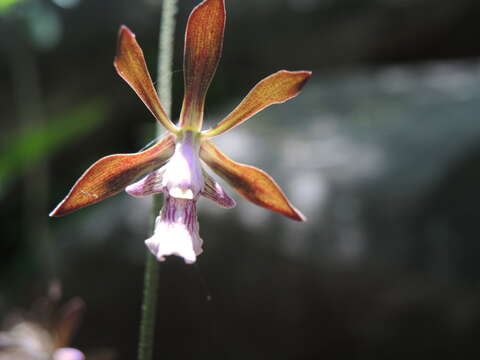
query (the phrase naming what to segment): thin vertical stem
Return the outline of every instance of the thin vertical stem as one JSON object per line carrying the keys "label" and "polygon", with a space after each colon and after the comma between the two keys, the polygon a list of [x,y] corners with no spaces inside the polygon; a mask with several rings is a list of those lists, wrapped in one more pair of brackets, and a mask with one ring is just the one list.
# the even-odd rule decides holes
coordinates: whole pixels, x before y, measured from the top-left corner
{"label": "thin vertical stem", "polygon": [[140,327],[139,345],[138,352],[138,360],[150,360],[152,359],[154,344],[154,337],[156,313],[156,306],[158,291],[158,264],[156,259],[147,249],[147,255],[144,277],[144,285],[142,311]]}
{"label": "thin vertical stem", "polygon": [[[158,59],[157,76],[157,92],[158,90],[160,100],[168,116],[171,116],[172,90],[172,69],[174,45],[175,18],[177,10],[177,0],[164,0],[163,3],[161,25],[159,37],[160,39]],[[161,126],[157,123],[157,132],[159,136],[163,130]]]}
{"label": "thin vertical stem", "polygon": [[[174,42],[175,20],[177,5],[177,0],[163,0],[160,35],[157,82],[159,96],[165,110],[170,117],[171,112],[172,72],[173,46]],[[142,311],[140,327],[138,358],[140,360],[151,360],[153,355],[157,297],[158,297],[159,266],[155,257],[147,250],[147,256],[145,269]],[[162,205],[162,196],[155,195],[153,200],[152,213],[153,223]],[[163,130],[157,123],[157,134],[160,136]]]}

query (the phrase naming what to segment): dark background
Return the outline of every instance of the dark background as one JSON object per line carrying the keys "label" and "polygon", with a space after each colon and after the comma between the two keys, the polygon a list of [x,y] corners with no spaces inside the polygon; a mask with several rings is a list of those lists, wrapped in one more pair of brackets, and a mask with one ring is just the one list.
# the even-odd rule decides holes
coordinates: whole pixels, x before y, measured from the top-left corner
{"label": "dark background", "polygon": [[[231,110],[257,81],[280,69],[313,71],[313,77],[298,98],[263,112],[215,142],[233,159],[263,168],[278,180],[293,203],[309,217],[307,224],[296,223],[237,199],[237,207],[228,211],[200,200],[200,223],[205,252],[192,267],[173,257],[161,264],[156,351],[157,359],[388,359],[463,358],[479,355],[480,315],[478,212],[480,169],[480,81],[479,2],[475,0],[226,0],[227,20],[223,57],[207,98],[206,119],[210,126]],[[15,309],[28,308],[54,278],[61,279],[65,299],[80,295],[87,304],[84,320],[72,344],[87,352],[105,348],[115,350],[119,359],[135,358],[143,279],[144,241],[150,234],[150,200],[137,200],[122,194],[64,218],[50,219],[46,216],[88,166],[103,155],[137,151],[154,138],[154,121],[145,107],[112,68],[119,24],[127,24],[136,34],[155,78],[161,1],[24,0],[12,5],[0,1],[0,313],[5,317]],[[182,64],[183,33],[188,14],[198,1],[180,0],[176,37],[173,115],[178,117],[183,93]]]}

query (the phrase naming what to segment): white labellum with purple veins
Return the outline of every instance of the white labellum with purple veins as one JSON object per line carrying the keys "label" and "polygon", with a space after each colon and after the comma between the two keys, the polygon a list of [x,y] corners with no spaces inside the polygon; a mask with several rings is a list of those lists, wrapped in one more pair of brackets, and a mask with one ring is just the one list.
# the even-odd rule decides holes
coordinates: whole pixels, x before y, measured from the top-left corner
{"label": "white labellum with purple veins", "polygon": [[177,140],[174,153],[166,165],[152,172],[137,182],[127,187],[126,191],[131,195],[140,197],[163,192],[165,196],[164,206],[156,220],[153,236],[146,240],[146,244],[152,253],[161,261],[165,260],[165,256],[174,255],[182,257],[186,263],[194,263],[198,255],[202,253],[202,240],[199,235],[199,227],[197,217],[196,202],[201,195],[215,202],[220,206],[230,208],[235,206],[235,201],[229,197],[217,182],[203,170],[199,157],[199,134],[192,131],[184,131]]}

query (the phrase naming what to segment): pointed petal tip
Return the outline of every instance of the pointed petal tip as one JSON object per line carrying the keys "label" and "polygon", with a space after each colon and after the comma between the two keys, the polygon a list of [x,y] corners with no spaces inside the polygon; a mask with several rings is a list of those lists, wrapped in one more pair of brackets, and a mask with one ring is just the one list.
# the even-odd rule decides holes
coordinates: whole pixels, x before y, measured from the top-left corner
{"label": "pointed petal tip", "polygon": [[312,71],[300,71],[302,72],[298,72],[303,76],[304,76],[304,80],[300,83],[299,88],[300,91],[305,85],[312,75]]}
{"label": "pointed petal tip", "polygon": [[[56,218],[65,216],[78,210],[85,206],[85,205],[78,204],[71,200],[71,190],[68,195],[50,212],[48,216],[52,218]],[[91,202],[94,203],[99,201],[94,201],[96,202]]]}
{"label": "pointed petal tip", "polygon": [[48,216],[51,217],[61,217],[68,214],[69,213],[74,211],[77,209],[66,209],[64,205],[68,197],[68,194],[67,197],[62,200],[49,214]]}
{"label": "pointed petal tip", "polygon": [[120,61],[121,63],[121,55],[122,55],[120,51],[122,47],[122,42],[125,41],[124,38],[127,37],[131,39],[135,39],[136,37],[134,33],[125,25],[122,24],[119,28],[118,32],[117,41],[117,48],[113,64],[115,68],[118,72],[122,72]]}
{"label": "pointed petal tip", "polygon": [[135,35],[126,25],[122,24],[119,28],[119,35],[127,34],[131,36],[135,37]]}
{"label": "pointed petal tip", "polygon": [[[281,70],[276,73],[281,73],[285,74],[289,76],[296,77],[300,80],[295,84],[296,86],[297,94],[293,96],[292,97],[296,96],[303,88],[312,75],[312,71],[295,71]],[[290,99],[286,99],[284,102],[288,100]]]}
{"label": "pointed petal tip", "polygon": [[[280,209],[276,207],[272,207],[271,204],[270,204],[266,206],[258,204],[256,205],[259,205],[269,210],[271,210],[279,213],[295,221],[302,222],[306,222],[307,220],[306,216],[299,210],[288,201],[289,200],[285,198],[287,202],[286,206],[281,209]],[[280,187],[278,189],[281,191]],[[248,200],[252,201],[251,199]],[[282,195],[285,196],[284,194]]]}
{"label": "pointed petal tip", "polygon": [[117,43],[117,51],[114,58],[114,66],[118,71],[119,69],[119,62],[121,61],[120,56],[120,54],[121,44],[124,38],[127,37],[135,39],[135,35],[127,26],[122,24],[119,28],[118,32]]}
{"label": "pointed petal tip", "polygon": [[48,216],[52,218],[57,218],[62,217],[76,211],[80,209],[82,207],[71,208],[67,208],[63,206],[63,204],[65,200],[63,200],[55,209],[50,212]]}
{"label": "pointed petal tip", "polygon": [[[189,18],[194,14],[200,11],[201,11],[202,8],[206,6],[215,6],[215,4],[221,9],[223,9],[223,13],[225,13],[225,4],[225,0],[204,0],[194,7],[190,14]],[[224,15],[223,19],[224,17],[225,19],[225,14]]]}
{"label": "pointed petal tip", "polygon": [[307,221],[307,217],[296,208],[297,207],[291,206],[293,211],[294,211],[294,216],[288,216],[292,219],[296,221],[302,222],[306,222]]}
{"label": "pointed petal tip", "polygon": [[61,216],[57,214],[57,210],[58,206],[47,215],[50,217],[58,217]]}

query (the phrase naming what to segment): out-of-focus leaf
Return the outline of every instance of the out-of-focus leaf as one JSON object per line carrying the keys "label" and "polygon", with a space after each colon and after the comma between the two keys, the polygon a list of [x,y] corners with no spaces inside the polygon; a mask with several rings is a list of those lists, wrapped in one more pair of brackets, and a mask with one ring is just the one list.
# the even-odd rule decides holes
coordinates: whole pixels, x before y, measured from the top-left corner
{"label": "out-of-focus leaf", "polygon": [[63,28],[58,11],[51,4],[34,1],[30,3],[25,12],[24,15],[26,19],[31,39],[34,45],[39,49],[46,50],[54,48],[60,41],[62,36]]}
{"label": "out-of-focus leaf", "polygon": [[43,160],[48,156],[58,150],[68,142],[92,131],[106,118],[109,107],[105,100],[95,99],[80,105],[65,113],[55,116],[43,125],[34,125],[11,137],[0,149],[0,196],[1,196],[9,182],[16,176],[21,174],[22,170]]}
{"label": "out-of-focus leaf", "polygon": [[16,4],[24,0],[0,0],[0,15],[7,12]]}

